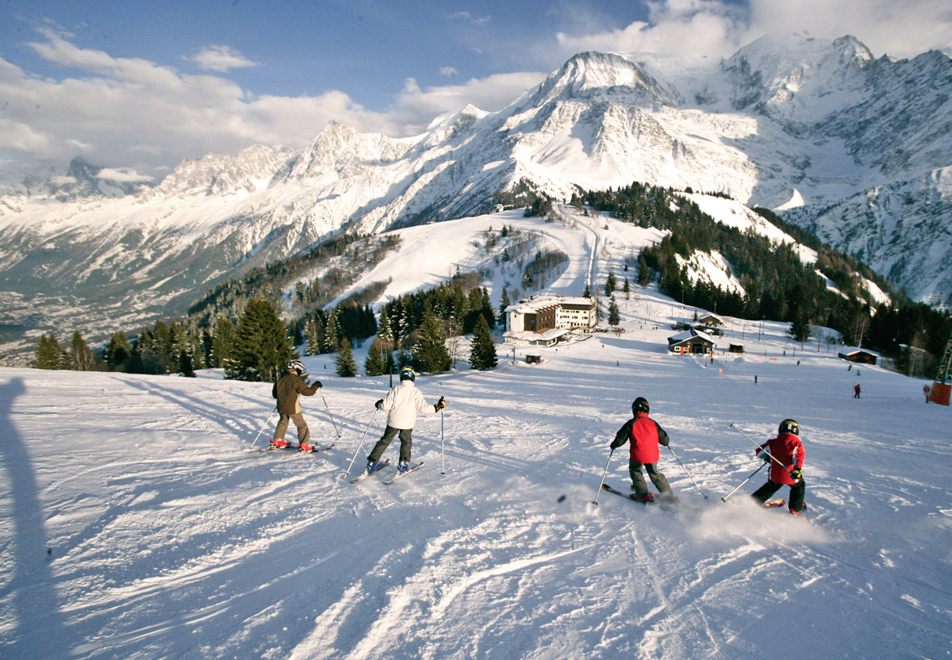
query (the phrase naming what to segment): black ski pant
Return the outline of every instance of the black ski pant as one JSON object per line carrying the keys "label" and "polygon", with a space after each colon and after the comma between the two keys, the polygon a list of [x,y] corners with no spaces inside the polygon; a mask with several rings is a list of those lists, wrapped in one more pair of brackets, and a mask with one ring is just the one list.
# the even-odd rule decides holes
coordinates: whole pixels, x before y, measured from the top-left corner
{"label": "black ski pant", "polygon": [[371,453],[368,457],[368,460],[375,463],[380,461],[382,455],[389,445],[395,436],[399,433],[401,444],[399,458],[401,462],[410,460],[411,455],[412,439],[411,437],[412,429],[398,429],[387,425],[383,435],[374,447]]}
{"label": "black ski pant", "polygon": [[649,495],[648,488],[642,470],[643,466],[647,472],[649,477],[662,496],[669,497],[673,497],[673,493],[666,479],[665,475],[657,470],[656,464],[643,464],[629,459],[629,471],[633,486],[634,492],[636,497],[645,497]]}
{"label": "black ski pant", "polygon": [[[800,512],[803,508],[803,504],[805,493],[805,483],[802,478],[795,484],[790,486],[790,490],[788,506],[791,511]],[[769,480],[766,483],[752,494],[752,498],[760,504],[762,504],[771,498],[783,485]]]}

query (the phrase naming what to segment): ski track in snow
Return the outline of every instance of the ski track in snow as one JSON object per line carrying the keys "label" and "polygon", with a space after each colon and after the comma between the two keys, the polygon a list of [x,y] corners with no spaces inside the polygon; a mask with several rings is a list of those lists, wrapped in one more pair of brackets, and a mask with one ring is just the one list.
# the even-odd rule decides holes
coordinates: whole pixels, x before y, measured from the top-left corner
{"label": "ski track in snow", "polygon": [[[352,486],[342,474],[356,454],[358,470],[386,422],[377,418],[357,452],[376,400],[388,387],[387,377],[344,379],[333,376],[333,356],[305,358],[312,376],[321,379],[334,424],[319,396],[303,401],[314,438],[338,447],[313,456],[246,452],[273,408],[269,385],[222,381],[212,372],[198,379],[0,369],[0,657],[7,658],[448,658],[605,659],[761,658],[783,648],[803,657],[936,658],[952,656],[952,521],[948,408],[922,405],[921,383],[872,367],[862,367],[863,400],[851,400],[855,375],[842,361],[785,339],[785,324],[729,322],[728,339],[744,334],[747,353],[708,359],[666,354],[669,324],[691,313],[648,289],[629,301],[620,300],[626,330],[544,350],[542,365],[511,364],[511,347],[501,348],[499,369],[484,373],[461,371],[417,379],[428,401],[446,395],[445,456],[440,454],[440,415],[420,416],[414,434],[414,457],[427,467],[390,486],[382,483],[392,468]],[[611,441],[637,395],[645,395],[698,488],[664,448],[659,465],[682,500],[674,512],[640,505],[605,492],[592,507]],[[762,470],[725,504],[719,500],[760,466],[741,430],[759,443],[772,436],[783,417],[797,418],[804,430],[808,512],[804,519],[752,506],[747,496],[767,478]],[[612,268],[620,276],[623,256],[639,230],[593,220],[586,225],[599,240],[568,241],[582,229],[553,224],[544,235],[573,259],[557,283],[573,287]],[[621,449],[612,456],[606,482],[627,489],[627,454]]]}

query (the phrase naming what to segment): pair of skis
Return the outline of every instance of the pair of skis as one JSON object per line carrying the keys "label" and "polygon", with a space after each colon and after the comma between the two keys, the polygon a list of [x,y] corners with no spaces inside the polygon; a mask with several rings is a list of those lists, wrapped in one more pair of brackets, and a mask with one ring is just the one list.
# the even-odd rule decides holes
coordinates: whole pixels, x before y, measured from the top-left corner
{"label": "pair of skis", "polygon": [[[403,472],[398,471],[391,475],[388,479],[383,482],[386,486],[393,483],[397,480],[423,467],[425,462],[420,462],[415,464],[410,465],[407,471]],[[361,472],[356,478],[351,480],[351,483],[356,483],[379,472],[390,464],[390,459],[387,460],[377,465],[373,471],[368,473],[367,471]]]}
{"label": "pair of skis", "polygon": [[[337,443],[333,443],[327,446],[315,448],[308,452],[301,451],[297,445],[288,445],[284,447],[278,447],[270,446],[265,448],[244,450],[248,453],[284,452],[292,451],[296,454],[315,454],[326,451],[335,447]],[[285,458],[292,458],[290,455]]]}

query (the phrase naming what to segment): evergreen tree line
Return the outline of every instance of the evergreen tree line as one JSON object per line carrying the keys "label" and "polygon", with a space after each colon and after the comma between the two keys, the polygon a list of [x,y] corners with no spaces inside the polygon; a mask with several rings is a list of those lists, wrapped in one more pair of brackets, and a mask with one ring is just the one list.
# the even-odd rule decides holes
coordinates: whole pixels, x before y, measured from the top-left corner
{"label": "evergreen tree line", "polygon": [[[802,342],[810,337],[810,323],[838,329],[848,344],[867,346],[898,360],[906,359],[902,344],[929,351],[931,362],[941,355],[952,331],[952,318],[949,313],[911,302],[882,278],[851,256],[837,252],[806,231],[787,222],[767,209],[753,210],[818,254],[816,266],[804,266],[794,245],[773,245],[766,238],[725,226],[700,211],[697,205],[663,188],[637,183],[619,189],[586,193],[573,200],[642,227],[657,227],[671,232],[658,245],[645,248],[639,257],[637,281],[643,287],[657,277],[660,290],[680,302],[731,316],[755,320],[766,319],[791,323],[791,336]],[[677,256],[686,261],[695,250],[705,252],[718,251],[723,255],[746,292],[744,296],[725,291],[708,282],[691,283]],[[875,307],[860,278],[866,278],[891,295],[894,304]],[[828,289],[815,270],[823,272],[846,297]]]}

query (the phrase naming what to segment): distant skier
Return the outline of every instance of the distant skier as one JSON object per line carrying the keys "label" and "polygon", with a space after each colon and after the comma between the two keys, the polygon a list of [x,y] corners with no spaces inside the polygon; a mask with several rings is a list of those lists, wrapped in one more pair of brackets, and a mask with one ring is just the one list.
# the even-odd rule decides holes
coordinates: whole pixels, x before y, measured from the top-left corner
{"label": "distant skier", "polygon": [[861,387],[859,383],[857,383],[854,387],[854,394],[853,398],[856,399],[860,399],[861,397]]}
{"label": "distant skier", "polygon": [[657,470],[657,463],[660,458],[659,445],[669,446],[669,438],[666,432],[653,420],[648,417],[650,410],[649,402],[644,397],[637,397],[632,405],[632,418],[618,431],[610,446],[612,450],[619,448],[627,442],[631,444],[629,454],[629,472],[635,499],[644,502],[651,502],[655,498],[649,491],[642,472],[643,466],[652,482],[658,490],[662,499],[672,501],[676,499],[664,475]]}
{"label": "distant skier", "polygon": [[763,457],[766,462],[770,462],[771,468],[768,481],[751,495],[760,505],[768,500],[784,485],[790,485],[788,508],[791,514],[798,515],[807,507],[804,503],[805,485],[802,476],[802,468],[804,461],[804,450],[799,435],[800,430],[797,422],[791,419],[785,419],[779,425],[778,436],[767,441],[756,450],[755,455],[759,455],[765,450]]}
{"label": "distant skier", "polygon": [[288,444],[285,439],[285,433],[291,420],[296,426],[300,451],[309,452],[314,450],[309,440],[309,430],[301,412],[300,395],[313,396],[321,386],[320,380],[308,385],[301,376],[305,373],[305,368],[302,362],[298,360],[291,360],[287,365],[287,373],[278,380],[273,386],[272,395],[277,401],[277,407],[279,418],[271,445],[275,448],[286,448]]}
{"label": "distant skier", "polygon": [[415,372],[409,368],[403,368],[400,373],[400,384],[391,389],[384,399],[378,400],[375,405],[377,409],[389,412],[387,423],[384,433],[371,452],[365,472],[369,474],[373,472],[382,455],[398,432],[401,442],[398,471],[402,473],[408,470],[411,456],[412,440],[411,435],[416,419],[417,413],[426,414],[433,414],[445,408],[445,399],[441,396],[437,404],[428,404],[421,393],[415,386]]}

